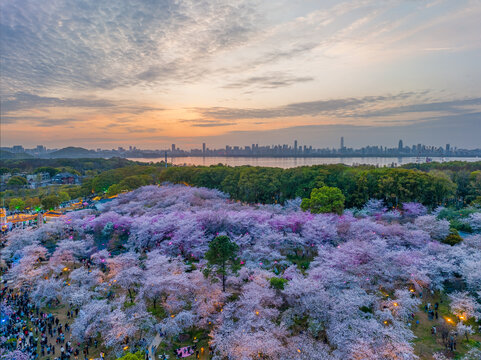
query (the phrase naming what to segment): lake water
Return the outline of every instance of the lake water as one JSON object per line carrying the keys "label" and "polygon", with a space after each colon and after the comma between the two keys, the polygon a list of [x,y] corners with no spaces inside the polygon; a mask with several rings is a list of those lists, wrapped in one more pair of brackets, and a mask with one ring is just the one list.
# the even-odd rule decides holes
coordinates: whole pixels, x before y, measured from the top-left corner
{"label": "lake water", "polygon": [[[335,164],[356,165],[363,164],[383,166],[398,166],[410,163],[425,163],[427,158],[407,157],[342,157],[309,158],[293,157],[280,158],[268,157],[176,157],[170,158],[169,156],[168,162],[177,165],[198,165],[207,166],[221,164],[232,166],[237,166],[246,165],[268,167],[291,168],[293,167],[326,164]],[[481,158],[457,157],[451,157],[447,158],[439,157],[433,157],[432,161],[440,162],[453,161],[481,161]],[[159,162],[164,160],[163,156],[162,158],[129,158],[129,160],[144,162]]]}

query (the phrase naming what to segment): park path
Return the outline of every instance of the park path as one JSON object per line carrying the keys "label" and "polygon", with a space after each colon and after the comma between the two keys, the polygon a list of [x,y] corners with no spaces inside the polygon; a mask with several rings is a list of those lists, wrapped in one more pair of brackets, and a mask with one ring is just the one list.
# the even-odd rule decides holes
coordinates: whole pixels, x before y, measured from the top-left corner
{"label": "park path", "polygon": [[149,360],[154,360],[155,358],[155,354],[156,350],[160,343],[161,343],[162,339],[158,333],[157,333],[155,337],[152,341],[148,349],[148,356]]}

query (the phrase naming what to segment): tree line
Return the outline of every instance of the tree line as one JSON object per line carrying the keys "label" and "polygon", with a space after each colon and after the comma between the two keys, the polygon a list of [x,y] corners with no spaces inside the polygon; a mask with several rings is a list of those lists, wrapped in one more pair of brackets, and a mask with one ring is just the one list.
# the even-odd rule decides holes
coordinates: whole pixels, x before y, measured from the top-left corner
{"label": "tree line", "polygon": [[162,170],[159,175],[159,182],[184,183],[190,185],[217,189],[228,194],[234,199],[252,203],[283,203],[287,200],[297,198],[309,198],[313,189],[325,186],[339,188],[345,198],[346,207],[361,207],[371,198],[382,199],[390,206],[396,206],[402,202],[418,201],[431,208],[439,205],[481,203],[481,162],[477,162],[474,171],[464,170],[462,176],[457,172],[449,170],[437,170],[423,171],[419,169],[391,168],[378,168],[370,166],[351,167],[343,165],[321,165],[300,167],[287,169],[245,166],[235,167],[219,166],[201,167],[172,167]]}
{"label": "tree line", "polygon": [[[60,191],[66,191],[71,199],[98,194],[114,195],[150,184],[177,183],[220,190],[234,199],[249,203],[282,204],[288,200],[298,198],[305,199],[310,198],[313,189],[325,187],[339,188],[344,197],[346,208],[361,207],[371,198],[383,199],[388,206],[397,206],[403,202],[419,202],[429,207],[433,208],[439,205],[462,207],[469,205],[481,205],[481,162],[459,162],[420,164],[409,164],[401,168],[379,168],[372,166],[320,165],[283,169],[279,168],[246,166],[234,167],[220,165],[210,166],[189,166],[181,167],[173,166],[165,168],[163,163],[147,164],[128,162],[127,166],[107,168],[115,164],[123,166],[123,161],[102,159],[108,162],[103,163],[104,168],[98,168],[89,173],[83,170],[82,186],[70,186]],[[22,197],[28,204],[28,198],[37,197],[36,204],[52,192],[38,189],[32,190],[22,189],[14,192],[8,191],[2,194],[7,202],[14,197]],[[67,163],[61,163],[76,170],[80,165],[74,162],[86,165],[82,159],[69,159]],[[47,167],[43,164],[32,171],[56,172],[59,168]],[[92,162],[100,159],[87,159]]]}

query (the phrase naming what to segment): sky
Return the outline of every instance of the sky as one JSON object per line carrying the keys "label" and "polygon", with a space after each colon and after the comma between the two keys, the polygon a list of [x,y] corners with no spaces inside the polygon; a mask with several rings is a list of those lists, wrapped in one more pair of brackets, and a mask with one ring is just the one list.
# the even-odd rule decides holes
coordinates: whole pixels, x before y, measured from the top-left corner
{"label": "sky", "polygon": [[88,148],[111,148],[131,146],[147,149],[164,149],[173,143],[183,148],[199,148],[204,141],[210,148],[255,143],[266,145],[297,142],[315,147],[339,147],[339,136],[344,136],[346,146],[358,147],[371,144],[395,147],[400,138],[407,145],[422,143],[439,146],[447,144],[467,148],[481,148],[481,0],[275,0],[218,0],[90,0],[74,1],[0,0],[1,146],[23,145],[29,148],[41,144],[51,147],[80,146]]}

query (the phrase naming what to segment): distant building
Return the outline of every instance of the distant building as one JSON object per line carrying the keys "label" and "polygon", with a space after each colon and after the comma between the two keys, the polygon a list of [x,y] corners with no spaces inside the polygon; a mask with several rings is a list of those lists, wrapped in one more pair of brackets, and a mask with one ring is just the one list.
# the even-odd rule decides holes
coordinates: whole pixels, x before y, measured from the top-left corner
{"label": "distant building", "polygon": [[344,137],[341,137],[340,140],[340,150],[343,150],[344,148]]}
{"label": "distant building", "polygon": [[20,145],[16,145],[12,147],[12,152],[15,153],[23,153],[24,151],[24,147]]}
{"label": "distant building", "polygon": [[202,151],[204,155],[206,152],[206,143],[203,143],[202,146]]}
{"label": "distant building", "polygon": [[399,140],[398,146],[398,150],[399,152],[403,151],[403,141],[401,140]]}
{"label": "distant building", "polygon": [[52,182],[56,184],[78,184],[79,182],[79,177],[76,175],[71,173],[65,172],[64,173],[60,173],[56,175],[52,178]]}
{"label": "distant building", "polygon": [[176,148],[176,146],[177,145],[173,144],[171,146],[171,151],[174,152],[175,152]]}
{"label": "distant building", "polygon": [[450,143],[446,144],[446,153],[449,153],[450,151],[450,144],[448,144]]}

